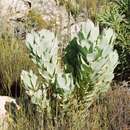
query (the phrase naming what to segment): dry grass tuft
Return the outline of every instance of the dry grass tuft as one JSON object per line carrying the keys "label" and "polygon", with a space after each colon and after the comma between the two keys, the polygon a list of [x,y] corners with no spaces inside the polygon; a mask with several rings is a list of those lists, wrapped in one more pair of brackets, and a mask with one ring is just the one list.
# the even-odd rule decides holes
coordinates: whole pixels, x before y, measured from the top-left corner
{"label": "dry grass tuft", "polygon": [[10,95],[12,90],[13,91],[13,95],[14,97],[16,91],[16,95],[17,95],[20,84],[20,74],[23,69],[27,69],[27,70],[33,67],[33,65],[30,59],[24,44],[24,42],[17,39],[12,36],[8,35],[8,32],[7,34],[3,34],[0,38],[0,93],[6,95]]}

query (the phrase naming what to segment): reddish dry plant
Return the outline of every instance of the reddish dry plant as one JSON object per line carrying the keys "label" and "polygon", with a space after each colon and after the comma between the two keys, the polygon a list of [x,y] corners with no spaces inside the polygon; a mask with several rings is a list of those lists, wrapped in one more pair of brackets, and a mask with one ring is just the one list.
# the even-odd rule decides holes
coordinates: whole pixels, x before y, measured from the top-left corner
{"label": "reddish dry plant", "polygon": [[87,119],[87,125],[88,130],[130,130],[130,90],[128,88],[124,88],[119,86],[116,86],[116,88],[112,90],[109,91],[105,96],[95,103],[94,104],[90,110],[90,113],[88,118]]}

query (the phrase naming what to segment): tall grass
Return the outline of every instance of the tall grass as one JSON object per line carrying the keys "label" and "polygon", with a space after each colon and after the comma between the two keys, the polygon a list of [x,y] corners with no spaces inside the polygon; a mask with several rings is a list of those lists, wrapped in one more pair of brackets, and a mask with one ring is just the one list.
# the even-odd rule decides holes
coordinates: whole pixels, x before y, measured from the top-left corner
{"label": "tall grass", "polygon": [[14,96],[16,91],[16,96],[18,92],[17,88],[18,90],[20,86],[20,74],[23,69],[27,69],[28,70],[31,66],[31,69],[33,65],[32,65],[28,54],[25,46],[24,45],[23,41],[19,40],[20,39],[15,38],[9,34],[8,33],[4,34],[0,37],[0,91],[1,94],[5,94],[10,95],[11,93],[11,88],[13,92],[13,96]]}

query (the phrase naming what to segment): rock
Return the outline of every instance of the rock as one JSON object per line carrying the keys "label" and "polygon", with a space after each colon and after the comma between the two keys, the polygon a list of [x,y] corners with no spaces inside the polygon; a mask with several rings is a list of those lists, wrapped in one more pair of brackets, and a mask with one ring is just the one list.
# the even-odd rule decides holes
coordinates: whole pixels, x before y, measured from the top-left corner
{"label": "rock", "polygon": [[0,29],[1,27],[0,36],[3,33],[7,32],[14,35],[15,33],[15,36],[20,37],[21,37],[22,33],[26,32],[24,30],[23,20],[26,16],[30,10],[31,8],[31,1],[29,0],[0,0]]}
{"label": "rock", "polygon": [[41,13],[43,17],[43,19],[49,22],[54,22],[56,26],[62,30],[63,30],[63,28],[67,27],[68,24],[72,24],[74,21],[73,17],[70,16],[70,18],[67,11],[64,6],[61,6],[57,5],[56,0],[32,0],[32,8],[36,9],[36,10],[38,9]]}
{"label": "rock", "polygon": [[10,21],[10,19],[14,19],[21,18],[27,14],[31,7],[31,2],[28,0],[0,0],[0,15],[1,17],[5,17],[9,19]]}
{"label": "rock", "polygon": [[0,96],[0,129],[5,130],[9,129],[8,128],[8,120],[9,114],[7,110],[6,111],[6,106],[9,102],[10,103],[15,105],[17,110],[21,109],[19,108],[21,107],[17,104],[15,99],[7,96]]}
{"label": "rock", "polygon": [[[25,26],[25,21],[23,22],[21,22],[23,18],[27,19],[27,17],[26,17],[30,10],[37,10],[41,15],[41,16],[46,23],[47,23],[48,29],[55,32],[60,39],[62,41],[66,41],[67,38],[68,40],[68,35],[70,32],[71,25],[75,24],[75,20],[67,11],[65,6],[61,6],[57,4],[56,0],[0,0],[0,16],[5,17],[8,21],[9,26],[8,27],[12,34],[13,34],[14,32],[15,36],[19,37],[24,36],[23,40],[24,39],[26,35],[27,32],[28,34],[28,30]],[[3,18],[2,19],[1,27],[3,24],[5,25]],[[11,26],[11,30],[10,28]],[[3,28],[2,30],[4,30]]]}

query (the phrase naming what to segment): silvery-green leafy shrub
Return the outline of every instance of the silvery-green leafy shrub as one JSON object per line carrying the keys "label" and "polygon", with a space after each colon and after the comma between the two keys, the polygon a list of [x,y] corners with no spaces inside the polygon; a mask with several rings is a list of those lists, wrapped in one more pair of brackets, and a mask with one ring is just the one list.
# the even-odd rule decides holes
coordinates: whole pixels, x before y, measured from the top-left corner
{"label": "silvery-green leafy shrub", "polygon": [[[79,29],[78,33],[73,33],[72,38],[66,49],[64,59],[64,70],[62,70],[58,64],[58,41],[54,33],[44,29],[39,32],[32,31],[31,33],[27,35],[26,45],[30,52],[30,55],[33,61],[37,66],[39,74],[34,74],[31,69],[30,72],[22,70],[21,78],[25,86],[26,93],[31,97],[32,103],[37,105],[37,110],[42,113],[47,112],[48,116],[58,120],[59,119],[56,113],[61,114],[60,119],[66,117],[67,121],[72,123],[72,127],[75,129],[79,129],[83,126],[86,115],[85,113],[87,108],[91,105],[95,98],[97,98],[99,94],[106,92],[109,88],[112,80],[114,76],[113,72],[118,62],[118,57],[117,52],[113,50],[113,44],[115,37],[115,32],[111,29],[106,29],[100,34],[98,26],[94,26],[92,21],[89,20],[86,22],[79,23]],[[55,109],[60,108],[57,110]]]}
{"label": "silvery-green leafy shrub", "polygon": [[65,52],[65,68],[66,72],[72,73],[76,87],[77,91],[80,92],[79,95],[84,98],[85,98],[85,102],[87,102],[87,106],[91,105],[93,99],[97,97],[97,95],[107,91],[109,89],[110,85],[111,82],[114,77],[114,76],[113,72],[118,63],[118,56],[117,51],[113,50],[114,42],[116,35],[112,29],[108,28],[109,29],[104,29],[102,33],[100,34],[98,26],[94,26],[93,22],[89,20],[88,19],[87,23],[83,22],[84,23],[80,24],[80,28],[81,28],[79,32],[70,42]]}
{"label": "silvery-green leafy shrub", "polygon": [[[44,29],[37,33],[33,31],[27,35],[26,44],[26,45],[30,52],[30,55],[33,61],[37,66],[39,74],[37,75],[32,72],[32,70],[29,72],[23,70],[21,76],[21,78],[25,86],[25,89],[27,93],[31,98],[32,103],[37,105],[37,110],[43,112],[46,108],[47,110],[49,115],[51,112],[51,101],[56,98],[59,100],[62,98],[67,97],[72,90],[73,92],[73,88],[74,88],[72,75],[69,73],[63,73],[59,66],[58,65],[58,59],[57,55],[58,51],[58,41],[54,34],[54,33]],[[39,80],[39,77],[43,78],[41,79],[43,80]]]}

